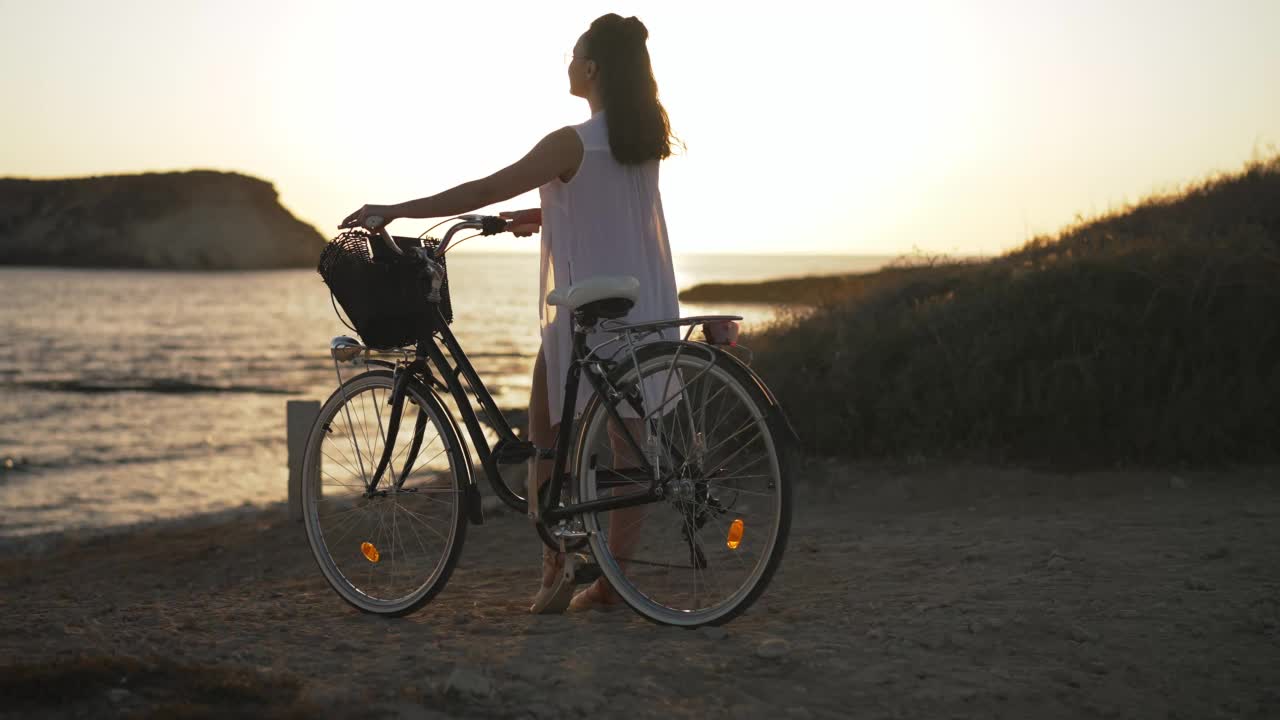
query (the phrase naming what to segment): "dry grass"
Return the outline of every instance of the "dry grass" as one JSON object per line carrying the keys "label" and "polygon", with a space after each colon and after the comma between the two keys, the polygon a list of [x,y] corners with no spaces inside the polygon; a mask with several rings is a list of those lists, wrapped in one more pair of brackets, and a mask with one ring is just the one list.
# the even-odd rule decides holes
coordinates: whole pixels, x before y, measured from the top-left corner
{"label": "dry grass", "polygon": [[1215,178],[1067,228],[1056,237],[1039,237],[1007,255],[979,263],[936,261],[841,280],[848,293],[827,298],[812,314],[792,318],[745,341],[757,351],[756,365],[789,412],[804,442],[814,451],[861,457],[953,456],[1077,466],[1265,461],[1280,457],[1280,249],[1280,156],[1251,163],[1240,172]]}

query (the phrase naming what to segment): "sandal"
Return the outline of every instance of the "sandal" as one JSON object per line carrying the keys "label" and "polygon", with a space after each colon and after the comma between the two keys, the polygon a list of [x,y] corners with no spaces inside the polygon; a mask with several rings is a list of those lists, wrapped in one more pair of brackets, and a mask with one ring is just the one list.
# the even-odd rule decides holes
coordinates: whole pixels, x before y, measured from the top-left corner
{"label": "sandal", "polygon": [[573,597],[574,581],[572,569],[567,570],[564,553],[553,550],[543,545],[543,566],[542,584],[529,609],[532,614],[559,614],[565,611]]}
{"label": "sandal", "polygon": [[624,604],[621,599],[602,576],[586,588],[573,596],[568,605],[568,611],[573,612],[582,612],[591,610],[602,611],[612,611],[622,608]]}

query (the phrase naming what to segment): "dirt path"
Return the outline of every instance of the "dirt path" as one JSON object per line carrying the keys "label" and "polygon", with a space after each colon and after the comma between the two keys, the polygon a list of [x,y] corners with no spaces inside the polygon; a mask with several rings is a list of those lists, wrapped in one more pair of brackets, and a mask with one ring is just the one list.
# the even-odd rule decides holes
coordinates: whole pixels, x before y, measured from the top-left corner
{"label": "dirt path", "polygon": [[155,531],[65,547],[46,557],[0,560],[0,699],[0,716],[241,713],[255,716],[468,717],[807,717],[1274,717],[1280,705],[1280,471],[1270,469],[1171,476],[1166,473],[1063,475],[966,467],[899,467],[814,464],[806,473],[812,485],[799,498],[792,540],[781,571],[759,605],[721,632],[659,628],[627,612],[532,618],[524,612],[536,581],[537,548],[523,518],[504,513],[470,532],[462,565],[437,601],[412,617],[390,621],[358,615],[323,585],[299,527],[274,514],[260,514],[211,528]]}

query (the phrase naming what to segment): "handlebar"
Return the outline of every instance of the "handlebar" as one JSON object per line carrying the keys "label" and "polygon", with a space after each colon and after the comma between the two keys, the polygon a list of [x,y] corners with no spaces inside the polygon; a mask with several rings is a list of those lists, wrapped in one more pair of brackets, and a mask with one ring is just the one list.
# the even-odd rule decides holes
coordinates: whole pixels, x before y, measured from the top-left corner
{"label": "handlebar", "polygon": [[[496,216],[488,216],[473,214],[459,216],[453,219],[463,221],[454,224],[446,233],[439,246],[438,254],[443,255],[447,250],[454,234],[460,230],[468,229],[481,230],[480,234],[485,236],[494,235],[507,231],[511,223],[508,219]],[[366,229],[379,235],[386,246],[398,255],[404,255],[404,251],[395,243],[392,236],[386,228],[387,224],[383,217],[374,215],[366,218],[363,225]]]}

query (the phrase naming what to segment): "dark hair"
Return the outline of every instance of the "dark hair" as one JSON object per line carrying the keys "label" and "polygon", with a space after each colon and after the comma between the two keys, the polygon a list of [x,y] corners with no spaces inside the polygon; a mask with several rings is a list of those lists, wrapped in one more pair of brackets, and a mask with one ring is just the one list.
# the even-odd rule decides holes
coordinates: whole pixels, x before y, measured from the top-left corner
{"label": "dark hair", "polygon": [[659,100],[646,43],[648,32],[642,22],[634,16],[627,18],[612,13],[596,18],[584,35],[584,48],[588,58],[598,63],[603,105],[607,120],[610,148],[615,159],[621,164],[637,164],[656,159],[665,159],[672,154],[673,138],[667,113]]}

